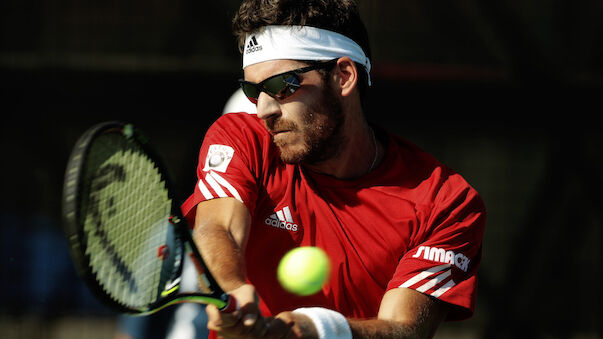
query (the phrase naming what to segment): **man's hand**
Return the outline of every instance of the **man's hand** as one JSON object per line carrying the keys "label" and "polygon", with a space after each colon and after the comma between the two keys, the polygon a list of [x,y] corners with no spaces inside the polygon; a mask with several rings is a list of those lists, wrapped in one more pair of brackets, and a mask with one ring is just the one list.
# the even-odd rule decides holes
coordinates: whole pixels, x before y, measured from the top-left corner
{"label": "man's hand", "polygon": [[255,289],[252,285],[246,284],[229,292],[237,300],[239,308],[235,312],[229,313],[222,313],[213,305],[208,305],[206,309],[208,317],[208,328],[217,332],[219,336],[226,339],[235,338],[283,338],[288,339],[311,338],[317,338],[316,331],[312,322],[307,316],[290,312],[283,312],[274,317],[263,317],[259,311],[257,294],[255,293]]}
{"label": "man's hand", "polygon": [[269,322],[269,331],[267,332],[268,338],[285,338],[289,339],[294,338],[298,339],[303,338],[309,339],[312,338],[318,338],[317,332],[311,319],[303,314],[298,314],[290,312],[282,312]]}
{"label": "man's hand", "polygon": [[227,293],[236,298],[237,304],[237,310],[231,313],[225,313],[221,312],[213,305],[207,305],[206,310],[208,317],[208,329],[218,332],[221,337],[228,338],[262,338],[268,330],[265,319],[261,314],[258,305],[258,297],[253,286],[248,284],[245,284]]}

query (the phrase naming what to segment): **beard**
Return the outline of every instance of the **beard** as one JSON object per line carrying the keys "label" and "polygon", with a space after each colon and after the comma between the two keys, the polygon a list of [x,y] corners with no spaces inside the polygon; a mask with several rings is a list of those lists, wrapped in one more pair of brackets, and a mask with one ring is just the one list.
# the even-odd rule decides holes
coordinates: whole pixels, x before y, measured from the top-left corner
{"label": "beard", "polygon": [[345,119],[341,103],[331,88],[327,87],[322,93],[321,98],[309,107],[307,111],[301,113],[301,124],[290,121],[278,120],[266,125],[269,130],[279,130],[283,129],[293,131],[302,135],[301,144],[293,146],[288,144],[286,140],[275,140],[274,142],[279,148],[282,161],[289,164],[297,164],[301,163],[312,164],[317,164],[334,157],[338,155],[345,141],[343,133],[343,127]]}

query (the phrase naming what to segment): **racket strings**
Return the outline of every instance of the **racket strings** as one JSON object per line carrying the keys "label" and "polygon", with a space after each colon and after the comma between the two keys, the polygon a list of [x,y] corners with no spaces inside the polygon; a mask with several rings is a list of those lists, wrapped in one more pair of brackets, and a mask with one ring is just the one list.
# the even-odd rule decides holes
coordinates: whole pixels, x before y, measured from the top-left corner
{"label": "racket strings", "polygon": [[174,235],[168,220],[172,204],[167,191],[167,186],[159,170],[154,163],[135,142],[117,133],[108,133],[98,138],[92,146],[88,156],[88,179],[85,185],[88,189],[84,214],[84,231],[87,237],[87,246],[86,253],[92,259],[90,264],[103,289],[118,302],[129,307],[140,308],[157,301],[164,286],[168,284],[180,266],[180,253],[169,253],[170,249],[177,252],[178,246],[168,246]]}

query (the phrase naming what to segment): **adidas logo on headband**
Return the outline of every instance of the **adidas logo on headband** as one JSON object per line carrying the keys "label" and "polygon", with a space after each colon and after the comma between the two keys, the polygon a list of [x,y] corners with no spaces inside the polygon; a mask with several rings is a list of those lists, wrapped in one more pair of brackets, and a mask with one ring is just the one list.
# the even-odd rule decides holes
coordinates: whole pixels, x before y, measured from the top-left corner
{"label": "adidas logo on headband", "polygon": [[245,54],[247,54],[262,50],[262,46],[258,44],[258,43],[255,36],[251,36],[251,37],[249,40],[249,42],[246,47]]}

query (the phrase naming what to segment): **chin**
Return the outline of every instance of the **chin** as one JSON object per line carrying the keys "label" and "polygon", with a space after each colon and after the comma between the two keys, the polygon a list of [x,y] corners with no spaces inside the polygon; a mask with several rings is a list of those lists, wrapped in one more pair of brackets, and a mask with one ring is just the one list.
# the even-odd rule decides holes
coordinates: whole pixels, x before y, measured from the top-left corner
{"label": "chin", "polygon": [[307,156],[307,149],[298,147],[283,146],[279,146],[280,153],[280,157],[282,161],[288,164],[298,164],[302,162]]}

